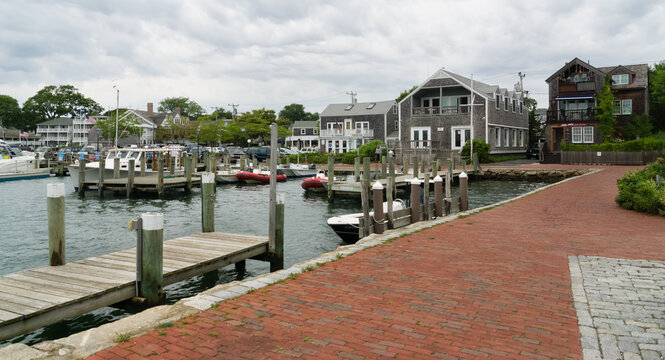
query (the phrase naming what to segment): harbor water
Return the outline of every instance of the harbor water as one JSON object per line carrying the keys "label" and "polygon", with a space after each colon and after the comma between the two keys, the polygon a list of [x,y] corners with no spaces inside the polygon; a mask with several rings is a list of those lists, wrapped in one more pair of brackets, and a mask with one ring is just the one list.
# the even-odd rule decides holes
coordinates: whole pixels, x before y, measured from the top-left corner
{"label": "harbor water", "polygon": [[[48,265],[48,235],[46,205],[46,189],[48,183],[65,182],[66,261],[70,262],[135,247],[137,234],[127,231],[127,222],[145,212],[164,212],[164,240],[201,232],[201,196],[199,188],[195,188],[189,196],[180,191],[167,192],[164,201],[148,196],[131,199],[107,192],[105,198],[99,198],[94,191],[89,191],[83,199],[79,197],[68,178],[50,178],[7,182],[0,182],[0,202],[3,206],[3,214],[0,218],[0,275],[12,273]],[[362,211],[359,199],[337,199],[330,205],[324,194],[309,195],[300,186],[302,180],[294,179],[277,185],[277,190],[285,195],[285,235],[284,254],[286,267],[333,250],[345,243],[325,224],[328,217]],[[215,209],[215,231],[268,236],[269,185],[219,185],[217,189]],[[28,344],[59,338],[127,316],[128,311],[107,307],[1,342],[0,347],[10,343],[21,342]],[[246,270],[240,274],[231,266],[165,287],[167,302],[173,303],[222,283],[249,278],[269,271],[269,263],[248,260]],[[476,208],[512,198],[545,185],[541,182],[483,180],[469,183],[469,208]]]}

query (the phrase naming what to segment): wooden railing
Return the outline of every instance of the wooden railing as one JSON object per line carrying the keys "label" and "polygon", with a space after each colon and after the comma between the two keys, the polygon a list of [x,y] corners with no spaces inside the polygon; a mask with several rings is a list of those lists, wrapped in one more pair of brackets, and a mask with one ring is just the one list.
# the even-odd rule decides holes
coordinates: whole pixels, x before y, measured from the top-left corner
{"label": "wooden railing", "polygon": [[596,115],[599,113],[596,109],[589,108],[585,110],[553,110],[547,111],[547,122],[554,123],[579,122],[596,122],[597,120]]}
{"label": "wooden railing", "polygon": [[452,115],[460,113],[468,113],[468,106],[440,106],[438,107],[413,107],[413,115],[423,116],[446,115]]}
{"label": "wooden railing", "polygon": [[644,165],[655,161],[658,157],[662,156],[662,152],[656,151],[617,152],[607,151],[561,151],[561,164],[596,164],[619,165]]}

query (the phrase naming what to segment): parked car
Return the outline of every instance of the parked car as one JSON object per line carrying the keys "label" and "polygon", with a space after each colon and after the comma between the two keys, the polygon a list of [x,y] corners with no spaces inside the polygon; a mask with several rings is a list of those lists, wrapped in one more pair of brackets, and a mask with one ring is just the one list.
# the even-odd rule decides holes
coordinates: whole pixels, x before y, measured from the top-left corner
{"label": "parked car", "polygon": [[268,158],[270,157],[270,147],[265,146],[261,146],[259,147],[251,147],[247,149],[247,153],[246,153],[249,158],[255,157],[259,161],[264,161]]}
{"label": "parked car", "polygon": [[241,157],[241,156],[245,154],[242,148],[238,147],[227,147],[226,150],[229,154],[231,158],[232,161],[236,161],[237,162]]}
{"label": "parked car", "polygon": [[526,154],[526,158],[529,159],[539,159],[540,157],[540,144],[538,143],[532,143],[527,149]]}

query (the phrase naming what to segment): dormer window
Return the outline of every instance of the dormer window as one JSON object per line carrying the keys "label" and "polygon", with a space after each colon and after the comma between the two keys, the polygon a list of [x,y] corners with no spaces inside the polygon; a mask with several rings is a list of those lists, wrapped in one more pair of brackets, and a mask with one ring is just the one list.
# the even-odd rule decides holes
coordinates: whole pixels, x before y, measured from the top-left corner
{"label": "dormer window", "polygon": [[348,111],[352,109],[354,105],[355,104],[349,104],[351,105],[347,105],[347,108],[346,106],[345,111]]}
{"label": "dormer window", "polygon": [[374,106],[375,108],[376,103],[370,103],[366,108],[367,110],[368,108],[368,110],[373,108]]}
{"label": "dormer window", "polygon": [[629,80],[628,74],[619,74],[617,75],[612,75],[612,81],[614,85],[627,85]]}

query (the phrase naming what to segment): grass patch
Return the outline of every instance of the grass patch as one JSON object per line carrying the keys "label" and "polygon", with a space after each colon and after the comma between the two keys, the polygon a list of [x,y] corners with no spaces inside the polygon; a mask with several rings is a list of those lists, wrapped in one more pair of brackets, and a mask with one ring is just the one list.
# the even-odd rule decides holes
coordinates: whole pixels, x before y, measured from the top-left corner
{"label": "grass patch", "polygon": [[207,335],[215,338],[218,338],[219,336],[219,334],[217,333],[210,333]]}
{"label": "grass patch", "polygon": [[299,274],[294,273],[290,273],[292,274],[289,274],[289,279],[296,279],[298,275]]}
{"label": "grass patch", "polygon": [[219,305],[219,303],[214,303],[210,305],[211,310],[212,309],[216,309]]}
{"label": "grass patch", "polygon": [[315,269],[315,266],[311,265],[308,266],[303,269],[303,272],[309,272]]}
{"label": "grass patch", "polygon": [[501,162],[505,161],[514,160],[525,159],[526,157],[525,153],[520,153],[518,154],[495,155],[491,155],[490,158],[490,162]]}
{"label": "grass patch", "polygon": [[155,329],[158,329],[169,328],[173,327],[174,323],[172,322],[164,322],[166,323],[162,323],[156,326]]}
{"label": "grass patch", "polygon": [[114,343],[122,343],[126,342],[131,339],[131,334],[129,333],[116,333],[113,339]]}
{"label": "grass patch", "polygon": [[161,336],[165,336],[166,334],[166,332],[162,330],[160,330],[159,332],[158,330],[158,335]]}

